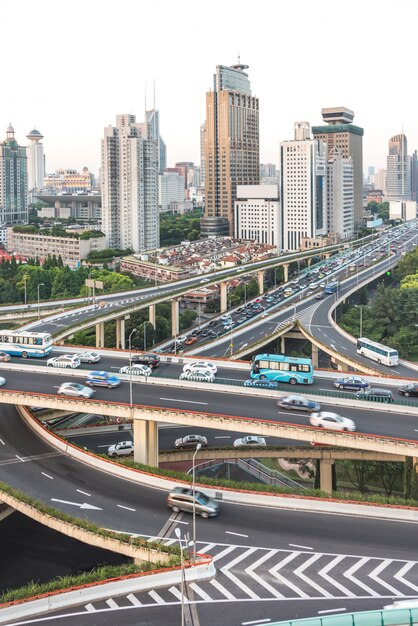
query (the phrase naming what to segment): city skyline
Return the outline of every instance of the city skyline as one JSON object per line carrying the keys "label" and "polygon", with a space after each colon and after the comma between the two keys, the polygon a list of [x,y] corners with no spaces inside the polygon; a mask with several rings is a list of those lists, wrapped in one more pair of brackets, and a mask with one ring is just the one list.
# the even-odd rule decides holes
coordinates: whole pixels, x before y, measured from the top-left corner
{"label": "city skyline", "polygon": [[[345,105],[355,112],[354,123],[364,128],[364,172],[370,166],[385,169],[389,138],[403,132],[407,137],[410,154],[418,147],[418,128],[416,124],[413,95],[404,86],[410,84],[410,69],[393,54],[393,37],[401,38],[403,58],[414,58],[414,34],[418,8],[414,0],[402,0],[398,3],[370,1],[341,20],[331,0],[320,0],[314,6],[306,0],[299,0],[279,12],[274,1],[264,3],[259,13],[245,11],[245,5],[232,2],[226,6],[215,0],[203,23],[198,14],[184,10],[186,3],[161,2],[157,46],[155,30],[141,30],[141,36],[128,38],[124,28],[112,29],[112,39],[106,40],[106,33],[115,11],[113,3],[105,1],[98,10],[92,5],[75,1],[70,12],[58,24],[55,5],[49,0],[41,0],[35,5],[24,0],[19,6],[3,5],[0,10],[3,23],[15,25],[3,32],[3,47],[15,49],[13,62],[4,66],[2,74],[7,96],[0,105],[0,132],[2,139],[9,122],[14,126],[19,145],[27,145],[26,135],[34,128],[42,132],[48,173],[60,167],[80,169],[86,164],[97,176],[100,163],[100,141],[104,126],[111,124],[117,114],[128,112],[142,119],[145,109],[145,83],[147,94],[147,110],[152,108],[155,79],[156,105],[160,112],[161,133],[167,146],[167,165],[186,160],[200,163],[199,128],[205,118],[205,94],[211,86],[214,67],[219,64],[232,65],[239,59],[249,66],[253,94],[260,99],[260,161],[278,164],[280,142],[292,139],[294,122],[306,119],[313,127],[321,123],[321,108]],[[122,0],[117,5],[119,14],[140,25],[140,7],[127,0]],[[215,29],[229,32],[227,37],[216,37],[216,48],[207,44]],[[357,45],[344,45],[341,27]],[[17,36],[27,44],[16,50],[14,44]],[[25,7],[25,22],[21,21],[22,3]],[[270,19],[276,10],[278,19]],[[219,15],[224,21],[219,29]]]}

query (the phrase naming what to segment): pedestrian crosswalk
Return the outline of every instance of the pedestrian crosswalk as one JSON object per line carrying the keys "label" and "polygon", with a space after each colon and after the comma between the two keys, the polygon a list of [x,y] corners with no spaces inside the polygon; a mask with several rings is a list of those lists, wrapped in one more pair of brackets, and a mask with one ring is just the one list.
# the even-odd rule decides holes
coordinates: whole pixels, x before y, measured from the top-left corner
{"label": "pedestrian crosswalk", "polygon": [[[281,549],[228,544],[202,543],[197,545],[199,553],[213,556],[217,572],[216,577],[210,580],[188,583],[183,602],[204,603],[211,602],[316,599],[404,598],[418,595],[418,561],[383,558],[371,556],[329,553],[304,550]],[[89,604],[84,607],[86,611],[113,609],[127,606],[134,607],[179,604],[182,599],[181,586],[177,585],[153,589]],[[175,544],[174,538],[163,542],[167,544]]]}

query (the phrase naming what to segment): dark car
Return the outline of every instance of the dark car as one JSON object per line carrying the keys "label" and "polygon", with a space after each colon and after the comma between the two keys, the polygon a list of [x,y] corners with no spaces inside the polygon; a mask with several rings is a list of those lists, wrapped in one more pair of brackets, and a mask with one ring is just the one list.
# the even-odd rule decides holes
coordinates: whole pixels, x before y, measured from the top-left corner
{"label": "dark car", "polygon": [[217,326],[218,322],[217,320],[211,320],[208,325],[209,327],[213,327]]}
{"label": "dark car", "polygon": [[361,391],[356,392],[356,399],[367,400],[371,400],[379,402],[394,402],[393,392],[387,389],[377,388],[371,388]]}
{"label": "dark car", "polygon": [[131,362],[133,363],[146,365],[152,368],[158,367],[160,364],[160,357],[158,354],[150,353],[142,353],[144,354],[139,354],[131,356]]}
{"label": "dark car", "polygon": [[244,382],[244,386],[260,388],[269,389],[277,389],[280,387],[279,386],[278,382],[265,379],[249,379]]}
{"label": "dark car", "polygon": [[404,396],[409,397],[409,396],[414,397],[418,397],[418,383],[409,383],[409,384],[401,386],[398,389],[398,393]]}
{"label": "dark car", "polygon": [[340,378],[334,381],[334,386],[339,389],[351,389],[355,390],[366,389],[369,385],[368,381],[362,377],[354,376],[347,376],[349,377]]}

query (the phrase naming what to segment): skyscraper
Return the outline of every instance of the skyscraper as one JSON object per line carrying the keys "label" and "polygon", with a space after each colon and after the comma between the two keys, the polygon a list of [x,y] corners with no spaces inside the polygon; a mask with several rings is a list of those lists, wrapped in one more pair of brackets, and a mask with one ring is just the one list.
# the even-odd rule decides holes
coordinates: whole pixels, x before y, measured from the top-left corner
{"label": "skyscraper", "polygon": [[200,183],[202,187],[205,185],[206,171],[206,124],[205,122],[200,125],[200,157],[201,179]]}
{"label": "skyscraper", "polygon": [[104,129],[104,137],[102,141],[101,174],[102,208],[102,227],[107,239],[107,245],[112,248],[121,249],[132,249],[137,252],[153,249],[159,246],[158,174],[158,141],[149,138],[149,123],[137,123],[134,115],[124,114],[116,116],[116,127],[110,126]]}
{"label": "skyscraper", "polygon": [[330,156],[335,147],[339,150],[342,158],[347,158],[351,157],[353,168],[354,202],[354,216],[355,226],[361,225],[363,220],[363,162],[362,137],[364,133],[363,129],[352,124],[354,117],[354,112],[344,107],[323,108],[322,111],[323,120],[329,125],[323,126],[316,126],[312,127],[312,131],[314,139],[319,139],[325,142],[327,146],[327,155]]}
{"label": "skyscraper", "polygon": [[309,126],[307,122],[295,123],[295,139],[291,141],[285,141],[280,144],[280,193],[282,208],[282,243],[280,247],[284,250],[299,250],[302,237],[314,238],[327,233],[326,216],[326,145],[323,141],[310,138]]}
{"label": "skyscraper", "polygon": [[403,133],[392,137],[389,141],[389,153],[387,157],[387,169],[386,192],[387,197],[392,200],[411,200],[412,195],[411,182],[411,170],[412,166],[411,157],[407,153],[407,138]]}
{"label": "skyscraper", "polygon": [[15,132],[13,127],[9,125],[6,131],[6,140],[0,143],[0,224],[8,224],[24,223],[28,221],[28,201],[27,194],[28,190],[27,179],[27,161],[26,148],[18,145],[14,137]]}
{"label": "skyscraper", "polygon": [[28,191],[38,190],[43,188],[45,175],[45,163],[42,140],[43,136],[38,130],[34,129],[26,136],[30,141],[30,145],[26,148],[27,160],[28,184]]}
{"label": "skyscraper", "polygon": [[166,145],[162,138],[160,134],[160,126],[159,111],[155,107],[155,101],[154,103],[154,108],[145,112],[146,117],[146,121],[149,125],[149,133],[150,139],[158,142],[158,163],[159,173],[163,172],[167,165]]}
{"label": "skyscraper", "polygon": [[251,95],[250,81],[245,70],[249,67],[239,63],[230,67],[218,65],[214,76],[213,91],[206,93],[206,143],[205,200],[205,214],[201,222],[201,236],[234,234],[233,220],[237,184],[250,185],[259,184],[259,99]]}

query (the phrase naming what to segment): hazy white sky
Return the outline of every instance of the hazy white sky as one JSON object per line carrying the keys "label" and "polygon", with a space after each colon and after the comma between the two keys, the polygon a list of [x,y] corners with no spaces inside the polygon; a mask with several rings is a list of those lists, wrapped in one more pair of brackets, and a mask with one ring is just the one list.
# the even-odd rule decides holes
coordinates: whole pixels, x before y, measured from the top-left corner
{"label": "hazy white sky", "polygon": [[167,145],[169,166],[180,160],[199,161],[199,128],[205,117],[205,93],[211,86],[216,64],[235,64],[239,52],[242,62],[247,64],[253,92],[260,100],[260,161],[278,163],[279,141],[293,138],[293,122],[306,120],[312,125],[322,124],[321,108],[333,106],[345,106],[355,111],[354,123],[364,128],[364,166],[385,167],[388,140],[393,135],[405,131],[410,155],[418,146],[418,120],[416,100],[416,73],[418,9],[418,0],[370,0],[342,3],[331,0],[214,0],[204,3],[181,0],[157,0],[145,2],[138,0],[99,1],[3,0],[0,4],[1,58],[0,139],[4,138],[7,125],[13,123],[19,143],[26,145],[26,135],[34,126],[42,132],[48,172],[60,167],[81,169],[85,164],[97,174],[100,163],[100,142],[105,125],[114,124],[117,113],[135,113],[138,121],[143,121],[145,87],[147,83],[149,109],[152,104],[152,82],[156,81],[157,106],[160,111],[161,133]]}

